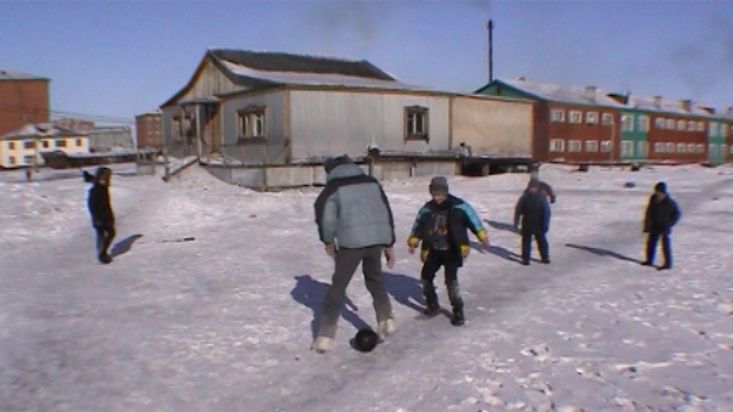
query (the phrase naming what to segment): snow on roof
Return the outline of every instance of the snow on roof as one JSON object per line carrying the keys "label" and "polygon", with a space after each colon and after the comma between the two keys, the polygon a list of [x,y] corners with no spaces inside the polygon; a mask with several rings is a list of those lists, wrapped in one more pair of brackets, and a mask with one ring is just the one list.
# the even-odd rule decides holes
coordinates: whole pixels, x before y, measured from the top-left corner
{"label": "snow on roof", "polygon": [[307,85],[312,86],[341,86],[409,90],[430,90],[425,87],[404,83],[394,80],[384,80],[360,76],[328,73],[277,71],[256,70],[247,66],[226,61],[221,61],[226,69],[238,76],[242,76],[279,84]]}
{"label": "snow on roof", "polygon": [[62,127],[56,126],[50,123],[30,123],[18,129],[9,132],[1,136],[0,135],[0,140],[27,139],[41,136],[46,137],[75,136],[86,136],[87,133],[76,132]]}
{"label": "snow on roof", "polygon": [[0,69],[0,81],[3,80],[49,80],[43,77],[21,72]]}
{"label": "snow on roof", "polygon": [[712,117],[716,117],[715,115],[706,110],[704,105],[696,104],[690,100],[682,100],[666,99],[660,96],[651,97],[643,96],[630,95],[626,107],[645,111],[671,113],[691,116]]}
{"label": "snow on roof", "polygon": [[622,104],[607,96],[610,92],[594,86],[570,86],[547,83],[541,83],[531,82],[524,79],[516,80],[499,80],[502,82],[513,87],[542,99],[550,101],[583,105],[604,106],[622,108]]}

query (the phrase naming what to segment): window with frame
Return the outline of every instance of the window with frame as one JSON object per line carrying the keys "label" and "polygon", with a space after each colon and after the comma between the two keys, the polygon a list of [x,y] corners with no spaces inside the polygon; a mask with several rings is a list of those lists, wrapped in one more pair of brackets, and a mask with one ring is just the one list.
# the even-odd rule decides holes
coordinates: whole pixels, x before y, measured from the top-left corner
{"label": "window with frame", "polygon": [[666,123],[665,119],[661,117],[656,117],[655,120],[655,127],[658,129],[665,129]]}
{"label": "window with frame", "polygon": [[555,109],[551,110],[551,122],[565,122],[565,111],[560,109]]}
{"label": "window with frame", "polygon": [[35,142],[31,140],[27,140],[23,142],[23,147],[26,149],[31,149],[35,148]]}
{"label": "window with frame", "polygon": [[721,124],[720,131],[721,136],[725,138],[726,137],[727,137],[728,132],[728,128],[725,124]]}
{"label": "window with frame", "polygon": [[621,142],[621,155],[624,157],[632,157],[634,154],[634,141],[625,140]]}
{"label": "window with frame", "polygon": [[428,118],[429,111],[427,107],[417,106],[404,107],[404,120],[405,140],[429,140],[429,135],[428,126],[429,116]]}
{"label": "window with frame", "polygon": [[77,138],[76,141],[76,145],[77,147],[81,147],[82,145],[82,140],[81,138]]}
{"label": "window with frame", "polygon": [[565,150],[565,140],[563,139],[551,139],[550,142],[550,151],[553,152],[564,152]]}
{"label": "window with frame", "polygon": [[665,151],[668,153],[675,153],[675,144],[671,142],[667,142],[665,145]]}
{"label": "window with frame", "polygon": [[703,121],[698,121],[697,124],[697,131],[700,132],[704,132],[705,130],[705,126]]}
{"label": "window with frame", "polygon": [[693,143],[688,143],[686,148],[686,152],[689,153],[696,153],[697,151],[696,145]]}
{"label": "window with frame", "polygon": [[637,117],[638,123],[638,127],[639,131],[646,132],[648,132],[650,128],[650,123],[649,116],[647,115],[640,115]]}
{"label": "window with frame", "polygon": [[24,157],[24,164],[33,164],[34,162],[34,156],[32,155],[27,155],[25,156]]}
{"label": "window with frame", "polygon": [[10,156],[8,157],[9,163],[9,164],[14,165],[16,164],[16,157],[14,156]]}
{"label": "window with frame", "polygon": [[610,152],[612,148],[612,141],[608,140],[604,140],[602,141],[601,142],[601,152]]}
{"label": "window with frame", "polygon": [[585,143],[585,151],[588,152],[597,152],[598,150],[598,141],[596,140],[586,140]]}
{"label": "window with frame", "polygon": [[579,140],[569,140],[568,143],[568,151],[571,152],[581,152],[582,150],[582,142]]}
{"label": "window with frame", "polygon": [[709,156],[713,157],[717,156],[717,145],[710,143],[712,144],[708,144],[708,152]]}
{"label": "window with frame", "polygon": [[718,124],[715,122],[709,122],[708,125],[708,136],[711,137],[712,137],[718,134]]}
{"label": "window with frame", "polygon": [[654,143],[654,152],[657,153],[664,153],[665,151],[665,144],[661,142],[658,142]]}
{"label": "window with frame", "polygon": [[57,139],[55,140],[56,144],[56,147],[66,147],[66,140],[64,139]]}
{"label": "window with frame", "polygon": [[603,126],[604,125],[612,125],[614,124],[613,115],[610,113],[603,113],[601,118]]}
{"label": "window with frame", "polygon": [[266,134],[265,125],[266,127],[266,112],[265,107],[259,106],[250,106],[238,111],[238,130],[239,138],[263,138]]}
{"label": "window with frame", "polygon": [[676,123],[674,119],[669,118],[667,119],[666,120],[666,129],[672,130],[676,130]]}
{"label": "window with frame", "polygon": [[638,156],[643,157],[649,156],[648,155],[649,147],[649,143],[646,141],[638,141],[637,144],[637,150]]}
{"label": "window with frame", "polygon": [[687,126],[687,131],[693,132],[697,130],[695,121],[689,120]]}
{"label": "window with frame", "polygon": [[676,147],[676,151],[679,153],[683,153],[687,152],[686,147],[687,149],[687,145],[684,143],[677,143]]}
{"label": "window with frame", "polygon": [[582,123],[582,112],[580,111],[573,110],[569,111],[569,123],[573,123],[575,124]]}
{"label": "window with frame", "polygon": [[719,152],[721,156],[725,156],[726,150],[726,146],[725,144],[721,144],[720,147],[720,152]]}
{"label": "window with frame", "polygon": [[597,112],[589,111],[591,112],[586,112],[586,123],[591,124],[597,124],[598,122],[598,112]]}
{"label": "window with frame", "polygon": [[195,123],[194,119],[193,114],[189,113],[178,113],[173,116],[174,128],[176,132],[175,136],[179,138],[190,137],[194,135]]}
{"label": "window with frame", "polygon": [[681,119],[677,121],[677,130],[684,131],[686,130],[686,121]]}
{"label": "window with frame", "polygon": [[48,149],[50,145],[50,142],[47,140],[43,140],[42,143],[43,148]]}
{"label": "window with frame", "polygon": [[10,150],[14,150],[15,148],[15,143],[14,141],[10,141],[9,143],[8,141],[8,149]]}
{"label": "window with frame", "polygon": [[634,129],[634,119],[632,115],[622,115],[622,131],[627,132],[632,132]]}
{"label": "window with frame", "polygon": [[701,143],[696,145],[697,147],[697,152],[700,153],[705,153],[705,148],[704,144]]}

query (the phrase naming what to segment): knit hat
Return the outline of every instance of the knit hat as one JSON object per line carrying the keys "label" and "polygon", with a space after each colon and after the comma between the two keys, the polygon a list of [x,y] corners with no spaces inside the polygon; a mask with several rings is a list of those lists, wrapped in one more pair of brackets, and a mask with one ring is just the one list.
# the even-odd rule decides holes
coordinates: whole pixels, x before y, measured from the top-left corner
{"label": "knit hat", "polygon": [[442,176],[437,176],[432,178],[429,187],[430,192],[441,193],[445,193],[445,194],[449,193],[449,189],[447,179]]}
{"label": "knit hat", "polygon": [[667,187],[665,182],[658,182],[655,186],[655,192],[667,193]]}
{"label": "knit hat", "polygon": [[348,157],[348,155],[343,155],[329,158],[324,162],[324,166],[326,173],[330,173],[334,168],[342,164],[353,163],[353,160]]}

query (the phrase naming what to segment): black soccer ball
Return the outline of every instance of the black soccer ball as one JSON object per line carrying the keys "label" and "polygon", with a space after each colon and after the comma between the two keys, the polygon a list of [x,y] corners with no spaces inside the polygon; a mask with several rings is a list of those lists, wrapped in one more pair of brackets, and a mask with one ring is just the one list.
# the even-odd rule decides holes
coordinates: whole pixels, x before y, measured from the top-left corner
{"label": "black soccer ball", "polygon": [[379,342],[379,335],[369,328],[365,328],[358,331],[354,338],[353,342],[354,348],[362,352],[370,352],[376,347]]}

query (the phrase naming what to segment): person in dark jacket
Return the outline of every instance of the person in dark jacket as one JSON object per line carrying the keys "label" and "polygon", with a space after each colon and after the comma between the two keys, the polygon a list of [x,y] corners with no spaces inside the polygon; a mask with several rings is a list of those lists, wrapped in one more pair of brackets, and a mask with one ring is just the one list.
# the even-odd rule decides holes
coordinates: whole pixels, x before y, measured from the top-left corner
{"label": "person in dark jacket", "polygon": [[537,180],[532,180],[527,189],[520,198],[515,209],[514,225],[516,230],[519,230],[521,220],[522,251],[521,249],[522,260],[522,264],[529,265],[531,256],[531,245],[533,236],[538,247],[542,262],[546,264],[550,264],[549,253],[549,247],[546,235],[547,231],[548,233],[551,214],[549,205],[546,197],[541,191],[541,183]]}
{"label": "person in dark jacket", "polygon": [[[100,262],[106,264],[110,263],[112,259],[108,253],[108,249],[112,242],[115,236],[115,223],[114,214],[111,206],[109,192],[109,187],[111,183],[111,169],[104,167],[99,167],[96,172],[93,178],[93,184],[88,193],[88,207],[97,238],[97,255]],[[89,179],[89,175],[86,171],[84,175],[85,181]]]}
{"label": "person in dark jacket", "polygon": [[432,198],[419,210],[408,238],[408,250],[411,255],[422,241],[421,258],[424,264],[421,273],[422,287],[427,306],[423,312],[430,317],[437,314],[440,308],[433,280],[441,266],[444,268],[446,285],[450,302],[453,308],[452,325],[459,326],[466,322],[463,309],[464,303],[460,294],[457,276],[458,268],[462,266],[464,258],[468,256],[470,249],[468,230],[474,233],[485,247],[489,246],[488,236],[473,208],[463,200],[450,194],[447,180],[440,175],[431,180],[429,190]]}
{"label": "person in dark jacket", "polygon": [[666,183],[660,182],[655,185],[654,193],[651,196],[646,210],[644,224],[644,232],[648,234],[646,249],[646,260],[641,264],[651,266],[654,264],[656,247],[661,236],[664,259],[664,264],[658,268],[660,270],[671,269],[673,261],[670,236],[672,227],[678,222],[681,214],[676,202],[668,195]]}
{"label": "person in dark jacket", "polygon": [[377,320],[377,332],[382,339],[396,331],[390,299],[384,284],[381,265],[382,253],[386,258],[388,267],[392,269],[394,262],[393,245],[395,241],[393,215],[387,198],[380,184],[375,178],[368,176],[347,156],[328,159],[324,165],[327,173],[326,186],[319,195],[314,205],[319,234],[327,254],[335,259],[335,271],[323,303],[323,310],[316,337],[310,349],[322,353],[332,348],[339,316],[344,303],[347,287],[360,263],[365,279],[366,286],[372,297]]}

